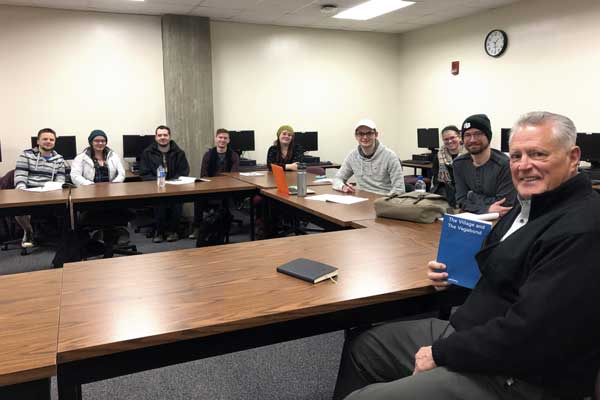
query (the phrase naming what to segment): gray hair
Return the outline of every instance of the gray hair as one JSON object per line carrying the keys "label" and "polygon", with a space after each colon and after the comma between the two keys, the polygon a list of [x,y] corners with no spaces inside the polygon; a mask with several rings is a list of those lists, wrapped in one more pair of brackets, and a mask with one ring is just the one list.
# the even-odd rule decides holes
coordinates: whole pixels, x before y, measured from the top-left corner
{"label": "gray hair", "polygon": [[512,140],[513,134],[518,128],[526,126],[539,126],[548,122],[552,122],[552,130],[554,138],[560,145],[566,149],[569,149],[576,145],[577,130],[572,120],[567,117],[562,115],[544,111],[535,111],[522,115],[514,125],[510,133],[509,144]]}

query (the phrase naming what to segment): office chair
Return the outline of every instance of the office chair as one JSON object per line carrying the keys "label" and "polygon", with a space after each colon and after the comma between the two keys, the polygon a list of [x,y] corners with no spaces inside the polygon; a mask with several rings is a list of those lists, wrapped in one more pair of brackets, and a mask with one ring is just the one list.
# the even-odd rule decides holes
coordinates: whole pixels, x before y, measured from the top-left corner
{"label": "office chair", "polygon": [[[82,223],[82,229],[88,236],[97,241],[102,241],[104,247],[103,258],[112,258],[114,254],[125,255],[137,255],[142,253],[137,251],[136,245],[129,244],[129,240],[120,244],[119,239],[125,233],[128,238],[129,233],[127,229],[127,223],[135,217],[135,213],[126,209],[113,210],[113,218],[106,221],[102,221],[97,214],[81,214]],[[84,254],[83,259],[88,258]]]}
{"label": "office chair", "polygon": [[[103,258],[112,258],[115,254],[122,255],[138,255],[143,253],[137,251],[137,246],[129,243],[129,239],[125,242],[121,243],[118,239],[123,235],[119,234],[124,231],[128,233],[125,226],[115,226],[111,227],[90,225],[85,227],[89,234],[94,239],[103,242],[104,248]],[[97,233],[92,234],[95,230]]]}
{"label": "office chair", "polygon": [[[27,255],[28,253],[26,248],[21,247],[21,243],[22,239],[16,236],[18,231],[16,221],[11,217],[3,217],[1,219],[4,231],[9,239],[0,243],[1,249],[3,251],[8,251],[10,245],[16,245],[14,249],[18,249],[21,250],[21,255]],[[14,169],[7,172],[0,180],[0,190],[9,190],[15,188],[14,181],[14,175],[15,171]]]}

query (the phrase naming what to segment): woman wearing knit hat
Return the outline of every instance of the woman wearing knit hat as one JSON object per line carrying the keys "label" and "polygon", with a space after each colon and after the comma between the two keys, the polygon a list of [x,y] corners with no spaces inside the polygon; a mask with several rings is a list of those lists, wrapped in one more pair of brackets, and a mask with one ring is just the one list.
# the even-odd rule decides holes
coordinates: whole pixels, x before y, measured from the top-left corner
{"label": "woman wearing knit hat", "polygon": [[105,132],[101,130],[93,130],[88,137],[88,142],[90,146],[77,156],[72,163],[70,176],[73,183],[77,186],[88,185],[101,182],[123,182],[125,178],[125,171],[119,156],[107,146],[107,136]]}
{"label": "woman wearing knit hat", "polygon": [[270,170],[271,164],[279,165],[286,170],[297,170],[297,163],[302,162],[303,154],[303,149],[298,145],[294,143],[294,129],[289,125],[282,125],[277,131],[277,140],[275,140],[273,145],[268,149],[267,158],[267,165]]}

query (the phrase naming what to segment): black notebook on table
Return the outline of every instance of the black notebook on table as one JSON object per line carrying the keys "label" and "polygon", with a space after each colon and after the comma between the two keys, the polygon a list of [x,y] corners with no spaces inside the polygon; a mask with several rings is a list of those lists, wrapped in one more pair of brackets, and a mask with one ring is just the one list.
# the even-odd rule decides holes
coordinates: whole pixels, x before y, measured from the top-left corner
{"label": "black notebook on table", "polygon": [[317,283],[324,280],[337,276],[337,268],[316,261],[303,258],[299,258],[277,267],[277,271],[312,283]]}

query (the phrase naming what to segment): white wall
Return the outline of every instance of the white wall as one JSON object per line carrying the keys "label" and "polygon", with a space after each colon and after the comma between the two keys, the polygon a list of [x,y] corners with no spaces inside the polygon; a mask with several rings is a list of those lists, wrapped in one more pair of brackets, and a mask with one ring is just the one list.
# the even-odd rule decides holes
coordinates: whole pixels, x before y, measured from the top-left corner
{"label": "white wall", "polygon": [[397,35],[296,28],[217,22],[211,22],[211,28],[215,125],[233,130],[254,129],[256,133],[256,151],[248,154],[259,162],[265,163],[267,149],[276,137],[276,131],[281,124],[291,124],[296,131],[319,130],[319,154],[322,159],[340,162],[356,144],[353,133],[355,121],[368,116],[377,122],[384,142],[396,135],[399,117],[397,104],[401,95],[398,91],[401,77],[397,67],[399,60]]}
{"label": "white wall", "polygon": [[40,128],[51,127],[59,134],[77,134],[78,151],[86,147],[89,131],[102,128],[109,134],[109,145],[122,154],[122,133],[153,133],[154,128],[165,121],[161,28],[159,17],[77,12],[35,8],[0,6],[0,76],[2,128],[0,134],[3,161],[0,165],[1,174],[14,168],[16,157],[22,150],[30,146],[30,136],[35,136]]}
{"label": "white wall", "polygon": [[[249,155],[262,162],[280,124],[289,123],[298,130],[319,130],[321,158],[339,162],[355,144],[352,133],[354,121],[369,116],[378,123],[382,141],[404,158],[416,152],[416,128],[459,124],[469,114],[483,112],[491,116],[494,135],[493,144],[498,147],[500,127],[509,127],[521,113],[535,109],[549,109],[572,117],[580,131],[600,131],[598,114],[600,45],[596,39],[600,36],[600,4],[595,0],[581,0],[565,3],[559,0],[524,0],[513,5],[401,35],[395,35],[211,22],[215,127],[257,130],[256,150]],[[121,133],[148,133],[165,120],[160,17],[153,17],[0,6],[0,89],[0,105],[3,127],[0,131],[3,157],[0,172],[13,168],[17,153],[29,145],[29,137],[47,125],[62,133],[77,132],[79,149],[85,147],[88,132],[102,127],[110,134],[110,144],[121,153]],[[482,48],[485,35],[493,28],[503,28],[509,35],[509,49],[499,60],[487,56]],[[461,61],[460,76],[450,75],[450,62]]]}
{"label": "white wall", "polygon": [[[400,88],[399,125],[406,137],[394,144],[400,151],[400,156],[408,156],[416,149],[415,127],[440,127],[451,123],[459,125],[467,115],[485,112],[490,116],[494,133],[493,144],[500,148],[500,127],[510,127],[520,114],[541,109],[561,113],[573,119],[579,131],[600,131],[599,103],[600,93],[600,23],[600,2],[593,0],[582,0],[566,2],[562,0],[525,0],[515,4],[400,36],[400,61],[398,69],[402,76]],[[483,44],[486,33],[495,28],[506,30],[510,44],[504,55],[497,59],[486,56]],[[458,76],[450,75],[451,63],[459,59],[461,70]]]}

